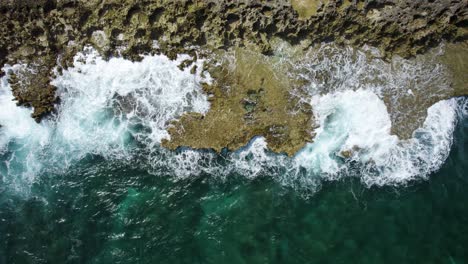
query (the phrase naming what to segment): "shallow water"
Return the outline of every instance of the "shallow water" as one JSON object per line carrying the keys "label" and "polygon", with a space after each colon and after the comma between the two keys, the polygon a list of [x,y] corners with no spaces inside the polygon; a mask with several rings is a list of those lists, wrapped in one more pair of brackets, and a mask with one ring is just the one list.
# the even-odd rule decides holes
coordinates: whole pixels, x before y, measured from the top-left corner
{"label": "shallow water", "polygon": [[[407,76],[400,77],[402,71],[386,72],[385,86],[352,77],[363,70],[360,63],[328,70],[315,59],[308,60],[311,100],[318,126],[316,139],[293,158],[268,152],[265,140],[257,136],[247,147],[235,152],[226,151],[218,155],[212,152],[183,149],[173,152],[158,147],[161,139],[167,137],[166,129],[170,120],[188,111],[207,112],[209,105],[200,88],[200,80],[210,81],[209,76],[182,71],[164,56],[146,56],[142,62],[134,63],[117,58],[105,62],[91,49],[76,57],[75,66],[53,81],[63,102],[54,116],[37,125],[29,116],[30,110],[16,107],[9,92],[8,75],[1,80],[0,101],[0,263],[331,263],[468,263],[468,222],[467,189],[468,105],[465,99],[453,99],[440,102],[430,108],[425,122],[409,140],[400,140],[391,133],[391,116],[381,95],[393,89],[406,90]],[[427,72],[412,62],[400,61],[404,69],[424,75],[434,73],[432,68]],[[369,68],[383,72],[390,66],[378,61]],[[333,76],[334,82],[322,83],[316,75]],[[327,86],[327,94],[314,93],[317,86]],[[24,66],[6,66],[7,71]]]}

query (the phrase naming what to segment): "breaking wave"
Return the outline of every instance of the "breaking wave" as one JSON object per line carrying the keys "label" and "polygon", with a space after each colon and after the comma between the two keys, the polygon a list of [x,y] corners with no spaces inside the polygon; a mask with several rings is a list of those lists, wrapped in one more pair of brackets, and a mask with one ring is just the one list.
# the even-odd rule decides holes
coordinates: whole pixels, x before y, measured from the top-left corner
{"label": "breaking wave", "polygon": [[[256,137],[245,147],[235,152],[226,151],[220,154],[204,150],[180,149],[176,151],[169,151],[160,147],[161,140],[169,136],[166,129],[170,121],[189,111],[204,113],[209,110],[209,103],[201,88],[200,81],[211,81],[201,73],[203,60],[196,61],[198,71],[193,75],[188,68],[183,70],[177,67],[187,56],[181,55],[175,62],[162,55],[144,56],[141,62],[132,62],[116,57],[106,61],[89,48],[75,57],[74,67],[65,71],[53,81],[61,100],[56,114],[37,125],[30,116],[31,110],[16,106],[11,93],[7,75],[1,79],[0,98],[0,171],[2,184],[24,192],[41,172],[64,173],[75,163],[91,155],[100,156],[112,162],[125,162],[143,168],[156,175],[169,175],[176,178],[185,178],[208,174],[222,179],[236,174],[249,178],[264,176],[272,177],[283,185],[303,190],[316,191],[323,180],[334,180],[349,176],[358,177],[367,185],[399,185],[418,178],[425,178],[432,172],[439,169],[449,154],[458,112],[466,110],[466,102],[456,99],[440,101],[429,108],[423,125],[415,131],[411,139],[401,140],[391,133],[392,119],[375,82],[370,85],[349,72],[332,66],[327,73],[331,76],[341,76],[343,80],[349,80],[353,87],[344,90],[342,81],[328,81],[326,92],[310,93],[317,127],[315,141],[309,144],[293,158],[269,152],[264,138]],[[317,81],[315,76],[303,75],[311,80],[311,91],[324,84]],[[6,73],[20,69],[25,65],[5,66]],[[408,62],[400,68],[414,70]],[[386,65],[381,60],[372,67]]]}

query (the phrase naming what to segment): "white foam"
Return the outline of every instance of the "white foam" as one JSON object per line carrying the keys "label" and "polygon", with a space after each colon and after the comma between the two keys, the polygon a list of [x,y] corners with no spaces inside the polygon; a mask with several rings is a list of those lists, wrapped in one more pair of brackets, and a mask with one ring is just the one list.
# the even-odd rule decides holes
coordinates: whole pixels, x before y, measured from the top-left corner
{"label": "white foam", "polygon": [[[314,144],[308,145],[306,149],[296,157],[299,164],[324,177],[331,179],[353,174],[359,177],[368,185],[403,184],[416,178],[423,178],[440,167],[448,155],[451,146],[453,130],[457,120],[456,114],[457,104],[455,99],[440,102],[430,107],[424,125],[415,132],[410,140],[399,140],[396,136],[390,135],[391,121],[408,122],[408,117],[423,116],[423,112],[407,103],[400,105],[400,100],[407,102],[408,97],[419,96],[420,103],[428,103],[450,95],[445,68],[437,62],[437,56],[441,54],[442,48],[434,50],[424,56],[409,60],[396,57],[389,63],[375,57],[369,57],[367,53],[349,47],[341,49],[332,44],[326,44],[310,50],[300,63],[294,66],[302,73],[301,77],[310,82],[307,90],[312,97],[312,104],[320,127]],[[390,114],[382,101],[383,97],[392,108]],[[344,155],[353,155],[345,160],[339,157]],[[368,48],[375,55],[376,51]],[[348,171],[352,166],[354,171]]]}
{"label": "white foam", "polygon": [[[236,152],[228,152],[218,155],[211,151],[200,151],[184,149],[175,152],[163,149],[159,145],[162,139],[169,136],[166,130],[169,122],[187,111],[205,113],[209,108],[209,104],[200,87],[200,81],[211,81],[201,77],[202,61],[198,61],[197,74],[191,74],[189,69],[181,70],[176,66],[188,56],[179,56],[178,61],[170,61],[166,56],[144,56],[141,62],[133,62],[120,58],[115,58],[105,61],[91,48],[75,56],[75,65],[53,81],[62,102],[58,107],[56,115],[38,124],[30,117],[31,110],[15,106],[6,75],[2,80],[0,92],[0,155],[4,164],[0,168],[4,181],[32,182],[35,176],[45,171],[60,172],[89,154],[99,155],[113,162],[131,162],[132,166],[141,166],[156,175],[168,175],[182,179],[203,174],[224,178],[234,174],[251,179],[261,176],[272,177],[281,184],[295,188],[316,191],[323,179],[331,180],[349,176],[359,177],[367,185],[403,184],[417,178],[423,178],[440,167],[449,153],[457,117],[457,100],[442,101],[429,108],[425,124],[415,132],[412,139],[403,141],[390,133],[391,119],[386,107],[381,98],[381,93],[392,90],[408,94],[408,90],[414,91],[424,88],[407,85],[411,75],[425,76],[438,73],[438,69],[424,67],[419,64],[402,60],[396,70],[381,60],[367,61],[363,53],[356,54],[351,48],[340,52],[323,49],[310,55],[299,66],[310,70],[300,75],[312,81],[309,90],[316,122],[319,126],[314,142],[308,145],[293,158],[268,152],[267,143],[263,137],[253,138],[249,145]],[[25,65],[16,65],[5,70],[14,70]],[[369,76],[379,78],[368,81]]]}
{"label": "white foam", "polygon": [[[295,157],[297,165],[305,168],[310,172],[332,179],[351,173],[348,169],[352,163],[359,164],[359,170],[354,173],[368,185],[402,184],[419,177],[423,178],[440,167],[447,157],[451,146],[453,130],[456,123],[456,114],[457,104],[455,99],[440,102],[429,108],[427,118],[422,128],[417,130],[412,139],[403,141],[390,133],[391,124],[389,115],[383,102],[373,92],[365,90],[338,92],[314,97],[313,102],[316,118],[321,125],[314,143],[310,144]],[[344,158],[344,151],[348,151]]]}
{"label": "white foam", "polygon": [[[32,111],[29,109],[18,107],[13,100],[14,98],[12,94],[11,89],[6,77],[0,79],[0,126],[0,156],[3,164],[0,164],[0,175],[3,182],[12,186],[12,189],[21,190],[23,182],[27,185],[32,183],[36,174],[43,166],[40,161],[41,152],[32,152],[31,149],[39,149],[43,148],[49,143],[50,131],[46,124],[37,124],[31,116]],[[4,71],[6,72],[23,70],[27,66],[18,64],[13,66],[5,66]],[[9,148],[16,148],[16,151],[9,153]]]}
{"label": "white foam", "polygon": [[[2,132],[3,136],[1,137],[2,143],[0,143],[0,149],[4,149],[6,144],[12,137],[20,140],[32,140],[41,145],[46,145],[49,132],[45,126],[37,124],[31,117],[32,110],[24,108],[17,107],[16,103],[13,100],[14,98],[12,94],[10,86],[5,77],[0,80],[0,103],[1,107],[0,116],[0,124],[2,124]],[[27,66],[23,65],[16,65],[12,67],[8,66],[3,69],[6,71],[16,71]],[[31,133],[39,136],[30,138]]]}
{"label": "white foam", "polygon": [[[177,68],[180,61],[172,61],[164,56],[145,56],[141,62],[133,62],[120,58],[115,58],[105,61],[94,50],[88,50],[87,54],[79,54],[75,60],[75,67],[70,69],[52,83],[59,88],[58,92],[64,104],[60,107],[60,121],[57,125],[61,133],[60,138],[72,143],[81,138],[79,149],[87,145],[90,149],[84,151],[92,153],[91,149],[98,150],[101,155],[111,154],[116,147],[119,153],[125,149],[126,132],[150,144],[158,144],[163,138],[167,138],[168,134],[166,130],[167,122],[176,118],[186,111],[194,111],[204,113],[209,109],[209,105],[198,84],[201,79],[199,75],[191,75],[188,69],[182,71]],[[139,125],[151,133],[142,133],[133,127]],[[96,143],[102,143],[97,149]],[[187,59],[181,56],[180,60]]]}
{"label": "white foam", "polygon": [[233,167],[240,173],[244,175],[249,178],[254,178],[261,174],[262,171],[267,167],[268,167],[272,159],[268,154],[268,150],[267,143],[264,137],[255,137],[249,145],[235,153],[232,158],[233,162]]}
{"label": "white foam", "polygon": [[[61,100],[61,104],[57,106],[57,114],[38,125],[30,116],[31,110],[15,106],[8,81],[8,76],[3,77],[0,93],[0,124],[4,127],[0,129],[0,148],[3,153],[9,152],[5,158],[9,160],[7,167],[16,169],[1,173],[21,181],[16,174],[29,173],[31,179],[43,169],[60,171],[89,154],[99,155],[109,159],[128,160],[132,158],[132,152],[139,143],[149,148],[156,148],[162,139],[169,137],[166,129],[169,122],[187,111],[206,112],[209,108],[209,104],[199,84],[202,79],[200,69],[196,74],[191,74],[190,69],[180,70],[177,65],[189,56],[179,56],[178,60],[172,61],[164,56],[144,56],[141,62],[133,62],[120,58],[113,58],[106,62],[93,49],[87,49],[75,57],[74,67],[67,70],[51,83],[57,87],[57,93]],[[5,67],[5,71],[15,70],[26,65],[16,65],[12,67]],[[203,61],[197,61],[199,70]],[[17,161],[15,167],[12,161]],[[12,143],[17,145],[8,147]]]}
{"label": "white foam", "polygon": [[297,155],[296,159],[299,164],[317,173],[322,173],[335,174],[340,171],[345,164],[341,164],[335,159],[345,151],[353,151],[353,149],[365,149],[373,152],[372,154],[362,155],[362,159],[369,160],[370,157],[381,156],[384,149],[390,145],[394,144],[399,140],[394,136],[390,136],[391,123],[385,106],[381,100],[372,92],[364,90],[348,91],[329,94],[322,96],[315,96],[312,101],[314,108],[316,119],[319,124],[319,128],[313,144],[309,144],[306,148]]}

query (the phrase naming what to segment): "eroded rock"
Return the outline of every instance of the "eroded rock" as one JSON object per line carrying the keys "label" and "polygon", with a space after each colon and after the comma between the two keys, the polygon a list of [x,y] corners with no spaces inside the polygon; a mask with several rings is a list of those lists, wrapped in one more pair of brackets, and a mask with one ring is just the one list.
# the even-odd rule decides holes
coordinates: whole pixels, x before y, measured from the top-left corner
{"label": "eroded rock", "polygon": [[255,136],[265,136],[269,148],[275,152],[293,155],[307,143],[312,141],[312,108],[304,98],[308,96],[285,74],[284,69],[274,69],[272,59],[266,56],[240,48],[228,55],[223,54],[222,58],[229,58],[221,66],[213,68],[210,72],[216,81],[213,85],[204,84],[204,91],[208,94],[211,105],[210,109],[206,115],[195,113],[185,114],[168,129],[171,139],[163,142],[163,146],[174,149],[180,146],[188,146],[194,148],[210,148],[219,152],[224,148],[231,150],[236,150],[244,146]]}
{"label": "eroded rock", "polygon": [[16,71],[9,74],[8,80],[11,85],[12,93],[16,100],[19,106],[33,107],[33,113],[30,115],[39,123],[43,117],[54,111],[54,104],[57,103],[58,99],[55,94],[56,89],[57,88],[50,84],[50,80],[49,76],[52,66],[50,61],[39,60],[20,68]]}
{"label": "eroded rock", "polygon": [[[0,0],[0,65],[21,63],[42,65],[36,73],[37,82],[24,82],[20,85],[13,81],[14,94],[20,105],[34,107],[34,117],[38,120],[51,111],[56,100],[53,87],[48,84],[54,67],[58,66],[58,71],[72,65],[72,57],[86,45],[92,45],[106,57],[121,56],[136,61],[141,59],[141,54],[161,52],[174,59],[179,53],[196,54],[203,58],[208,54],[239,48],[251,50],[269,55],[273,52],[272,39],[281,38],[293,44],[305,43],[304,50],[316,43],[333,41],[338,44],[357,46],[370,45],[378,48],[383,56],[388,59],[395,55],[410,57],[423,52],[443,40],[464,41],[468,39],[468,2],[456,0],[393,1],[389,0],[368,1],[326,0],[309,1],[297,0],[251,1],[195,0],[56,0],[22,1]],[[220,138],[210,145],[198,145],[218,149],[225,146],[234,149],[255,135],[264,135],[273,150],[290,154],[311,138],[303,129],[293,126],[307,124],[309,119],[288,117],[294,104],[290,104],[290,87],[281,81],[262,91],[258,85],[249,88],[241,81],[218,76],[214,87],[208,89],[214,93],[213,106],[220,110],[203,118],[194,114],[186,115],[172,130],[173,142],[193,142],[198,137],[194,131],[192,140],[176,131],[178,126],[200,128],[204,124],[226,125],[231,118],[240,130],[226,134],[225,145]],[[260,110],[266,105],[275,112],[280,104],[286,108],[267,119]],[[237,92],[229,93],[222,90],[230,83],[240,87]],[[249,77],[253,83],[258,83],[264,73],[259,72],[257,76]],[[208,126],[206,130],[213,135],[221,130]],[[233,71],[235,76],[246,77],[244,70]],[[457,89],[456,95],[467,95],[466,89]],[[463,74],[463,69],[453,69],[458,75]],[[430,103],[421,92],[421,97],[425,104]],[[286,117],[286,124],[275,121]],[[454,85],[458,87],[463,86],[464,78],[459,83]],[[285,141],[284,145],[278,144],[277,138]],[[227,112],[231,108],[230,117],[223,117]],[[177,144],[166,144],[173,148]],[[269,68],[260,64],[260,68]]]}

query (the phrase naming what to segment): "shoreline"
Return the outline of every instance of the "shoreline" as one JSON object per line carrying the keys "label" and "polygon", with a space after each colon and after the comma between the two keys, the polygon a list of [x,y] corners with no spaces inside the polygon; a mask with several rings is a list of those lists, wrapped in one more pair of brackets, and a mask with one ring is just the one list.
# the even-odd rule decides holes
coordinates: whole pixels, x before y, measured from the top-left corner
{"label": "shoreline", "polygon": [[[55,96],[55,87],[50,84],[56,68],[58,74],[72,65],[73,56],[87,45],[94,47],[106,58],[118,56],[135,61],[141,60],[140,54],[163,54],[174,60],[181,52],[191,55],[193,59],[210,57],[211,53],[228,53],[237,49],[251,51],[269,60],[274,52],[274,41],[278,38],[303,51],[318,43],[331,41],[337,45],[359,47],[370,45],[378,49],[382,59],[388,61],[397,55],[405,58],[414,57],[444,40],[450,42],[464,42],[468,37],[468,29],[466,12],[468,3],[446,0],[415,4],[410,1],[369,3],[357,1],[315,1],[309,6],[301,5],[301,1],[280,0],[268,3],[257,1],[240,1],[236,3],[221,1],[147,1],[141,2],[132,0],[103,2],[97,1],[44,1],[17,2],[11,1],[0,1],[0,13],[4,14],[0,34],[0,64],[24,63],[33,67],[35,73],[12,74],[10,79],[13,92],[19,106],[32,107],[34,111],[32,116],[38,122],[52,112],[60,99]],[[298,117],[296,125],[281,125],[285,117],[281,114],[276,117],[266,117],[245,126],[248,122],[241,117],[234,125],[233,137],[205,145],[209,148],[220,149],[224,147],[245,145],[252,137],[260,135],[271,138],[280,132],[280,137],[296,143],[272,145],[272,149],[292,155],[302,145],[312,140],[312,132],[303,126],[312,122],[312,115],[308,118]],[[205,92],[217,94],[218,109],[212,119],[216,120],[226,112],[234,110],[237,116],[256,116],[255,108],[260,97],[254,95],[253,105],[249,85],[234,84],[238,89],[240,98],[222,92],[223,86],[233,82],[216,76],[216,72],[224,72],[228,66],[219,67],[211,63],[202,68],[215,77],[218,85],[206,87]],[[264,100],[273,108],[263,107],[262,111],[273,111],[276,104],[291,110],[297,102],[283,95]],[[201,138],[194,133],[181,135],[179,142],[162,144],[174,149],[178,146],[192,146]],[[200,127],[196,118],[186,123],[188,116],[182,116],[186,126]],[[468,95],[468,87],[458,88],[454,96]],[[298,86],[286,86],[277,91],[289,93]],[[239,71],[236,78],[245,78],[245,72]],[[458,66],[458,75],[463,75],[463,67]],[[181,69],[192,62],[188,61],[181,64]],[[192,137],[192,144],[183,137]],[[274,98],[279,98],[278,102],[270,104]],[[454,85],[463,86],[463,80]],[[204,147],[198,143],[196,147]]]}

